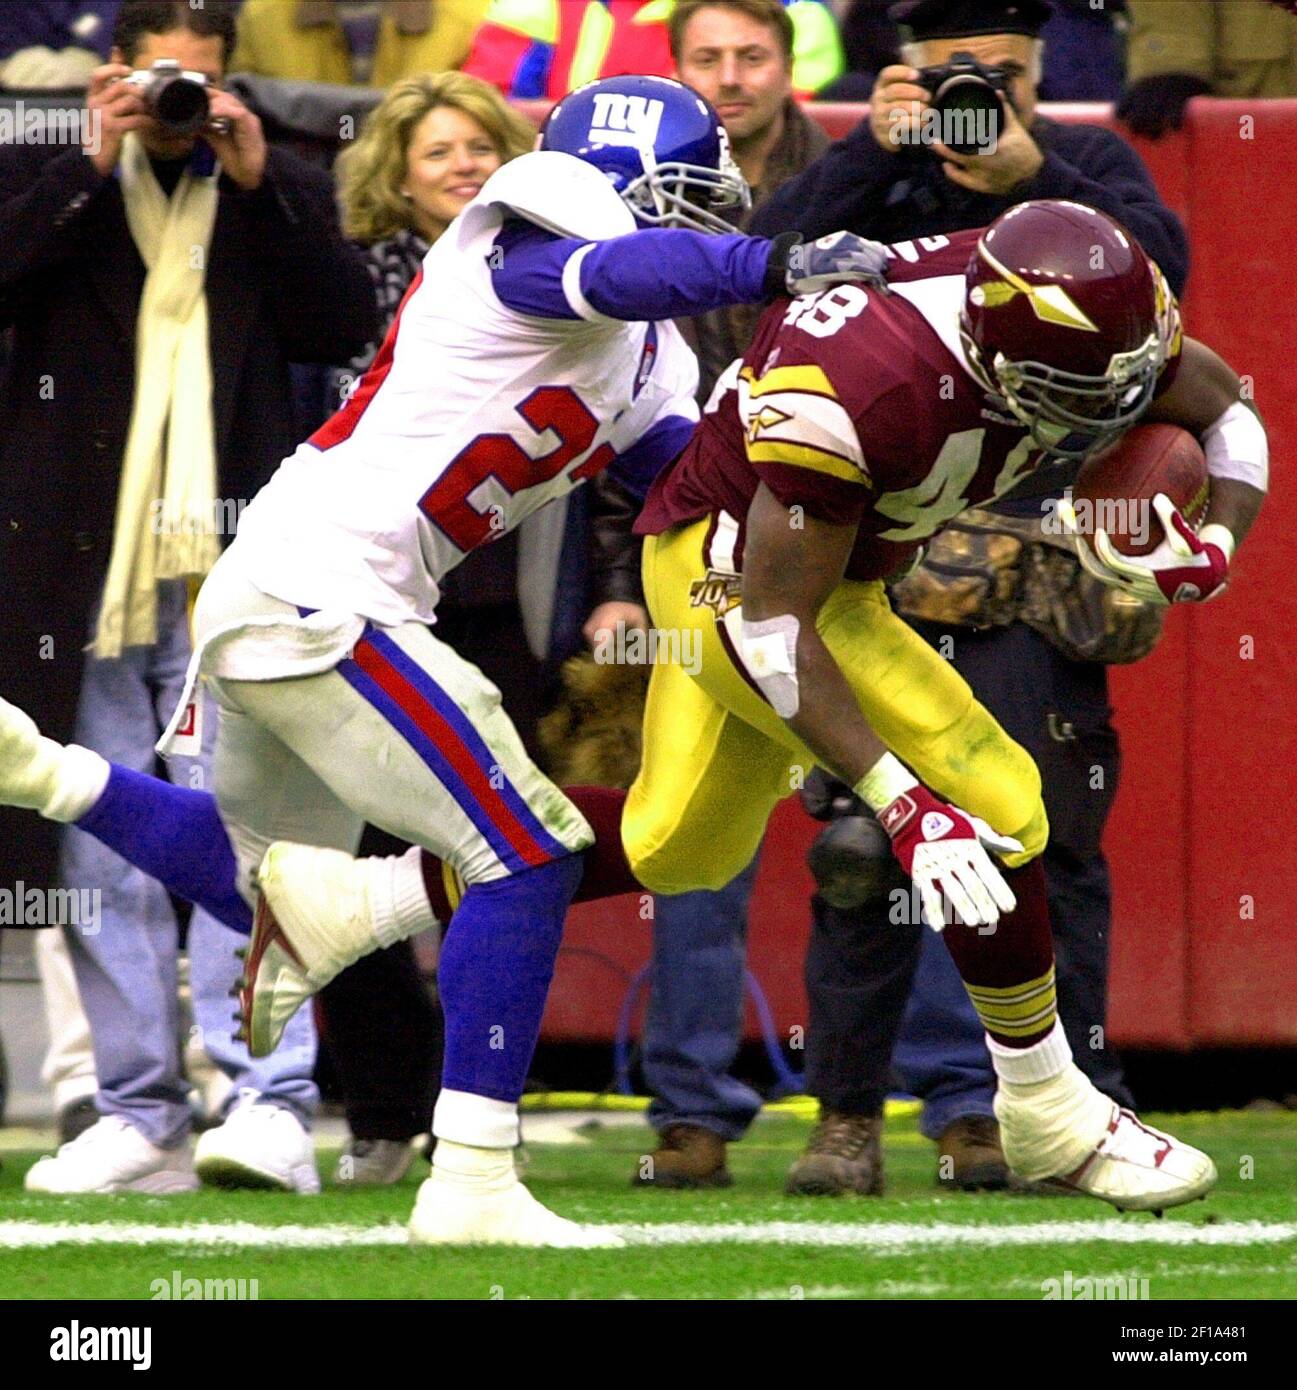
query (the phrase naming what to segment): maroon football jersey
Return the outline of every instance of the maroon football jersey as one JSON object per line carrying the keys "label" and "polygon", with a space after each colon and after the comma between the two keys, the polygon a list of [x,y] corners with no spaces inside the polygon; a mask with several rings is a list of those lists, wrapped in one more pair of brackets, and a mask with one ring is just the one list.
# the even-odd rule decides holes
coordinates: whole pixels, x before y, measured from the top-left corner
{"label": "maroon football jersey", "polygon": [[635,528],[640,534],[658,534],[678,524],[716,513],[727,538],[723,553],[741,571],[744,519],[760,481],[785,505],[826,521],[859,525],[845,575],[858,580],[884,579],[909,561],[920,544],[964,510],[1004,495],[1040,464],[1042,451],[1017,419],[995,409],[969,367],[958,334],[965,272],[982,231],[971,230],[892,246],[888,293],[853,284],[774,304],[762,316],[747,355],[721,378],[702,422],[680,458],[656,480]]}

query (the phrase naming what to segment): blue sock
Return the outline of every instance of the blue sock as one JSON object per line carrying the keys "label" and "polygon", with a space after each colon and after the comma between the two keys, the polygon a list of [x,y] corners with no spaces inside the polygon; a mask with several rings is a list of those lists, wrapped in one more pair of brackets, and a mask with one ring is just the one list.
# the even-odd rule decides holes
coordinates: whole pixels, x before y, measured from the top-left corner
{"label": "blue sock", "polygon": [[490,883],[470,886],[457,910],[442,945],[438,970],[438,986],[445,1016],[443,1087],[513,1103],[521,1097],[538,1036],[567,909],[582,875],[583,857],[576,854]]}
{"label": "blue sock", "polygon": [[188,789],[113,763],[105,790],[92,808],[76,824],[177,895],[201,907],[230,928],[247,936],[251,931],[253,914],[236,889],[237,861],[212,794]]}

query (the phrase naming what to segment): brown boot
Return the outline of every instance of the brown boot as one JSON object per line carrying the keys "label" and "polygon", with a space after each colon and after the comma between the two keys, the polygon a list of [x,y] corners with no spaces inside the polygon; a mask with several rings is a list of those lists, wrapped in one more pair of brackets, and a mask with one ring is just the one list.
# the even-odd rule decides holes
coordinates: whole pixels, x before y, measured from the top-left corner
{"label": "brown boot", "polygon": [[865,1195],[882,1195],[884,1182],[881,1142],[882,1117],[847,1114],[824,1109],[804,1152],[790,1169],[784,1189],[790,1195],[839,1195],[850,1192]]}
{"label": "brown boot", "polygon": [[658,1149],[642,1158],[632,1180],[632,1185],[647,1185],[676,1189],[716,1188],[731,1186],[733,1179],[726,1166],[726,1141],[714,1132],[702,1127],[685,1124],[670,1125],[660,1133]]}
{"label": "brown boot", "polygon": [[945,1129],[938,1140],[939,1160],[937,1180],[940,1185],[966,1191],[999,1191],[1010,1187],[1011,1177],[1001,1146],[998,1122],[991,1116],[965,1116],[955,1120]]}

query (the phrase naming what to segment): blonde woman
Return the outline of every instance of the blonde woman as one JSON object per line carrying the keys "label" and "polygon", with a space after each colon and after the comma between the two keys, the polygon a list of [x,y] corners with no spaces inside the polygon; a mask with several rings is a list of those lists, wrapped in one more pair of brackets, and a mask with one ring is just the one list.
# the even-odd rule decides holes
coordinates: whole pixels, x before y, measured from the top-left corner
{"label": "blonde woman", "polygon": [[[487,83],[463,73],[452,71],[411,77],[395,84],[367,119],[357,142],[340,156],[336,168],[344,233],[366,249],[384,333],[428,250],[499,166],[532,148],[536,131]],[[370,364],[378,343],[350,363],[347,374],[352,381]]]}

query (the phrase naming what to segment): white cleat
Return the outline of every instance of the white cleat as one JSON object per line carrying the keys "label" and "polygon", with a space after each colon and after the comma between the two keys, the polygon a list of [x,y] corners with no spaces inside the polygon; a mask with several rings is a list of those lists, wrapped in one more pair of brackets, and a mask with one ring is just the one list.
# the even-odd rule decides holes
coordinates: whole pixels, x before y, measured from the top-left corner
{"label": "white cleat", "polygon": [[187,1144],[171,1149],[158,1148],[130,1123],[115,1115],[101,1118],[75,1139],[61,1146],[56,1154],[41,1158],[26,1174],[24,1185],[28,1192],[62,1194],[117,1193],[132,1192],[165,1195],[196,1191],[199,1186]]}
{"label": "white cleat", "polygon": [[193,1168],[204,1183],[223,1188],[262,1188],[313,1195],[321,1191],[312,1138],[291,1111],[270,1103],[257,1101],[256,1092],[248,1092],[231,1111],[224,1123],[200,1135],[195,1151]]}
{"label": "white cleat", "polygon": [[340,851],[278,841],[266,851],[256,878],[259,894],[252,933],[244,956],[244,971],[238,991],[241,1028],[239,1033],[254,1058],[266,1057],[276,1049],[290,1020],[303,1004],[348,965],[376,948],[369,891],[371,860],[359,860]]}
{"label": "white cleat", "polygon": [[1217,1169],[1208,1155],[1142,1122],[1132,1111],[1114,1106],[1107,1133],[1087,1159],[1075,1171],[1054,1180],[1058,1186],[1096,1197],[1121,1210],[1159,1212],[1206,1196],[1217,1181]]}
{"label": "white cleat", "polygon": [[602,1228],[585,1226],[558,1216],[537,1200],[523,1184],[514,1180],[505,1185],[487,1190],[454,1181],[436,1172],[422,1183],[409,1224],[411,1243],[435,1245],[497,1245],[557,1248],[619,1248],[624,1242],[614,1233]]}
{"label": "white cleat", "polygon": [[1010,1168],[1021,1178],[1096,1197],[1121,1210],[1163,1210],[1206,1196],[1218,1179],[1214,1163],[1206,1154],[1142,1123],[1134,1113],[1118,1106],[1100,1093],[1072,1062],[1057,1076],[1035,1085],[1009,1085],[1002,1081],[994,1102],[1005,1155]]}

